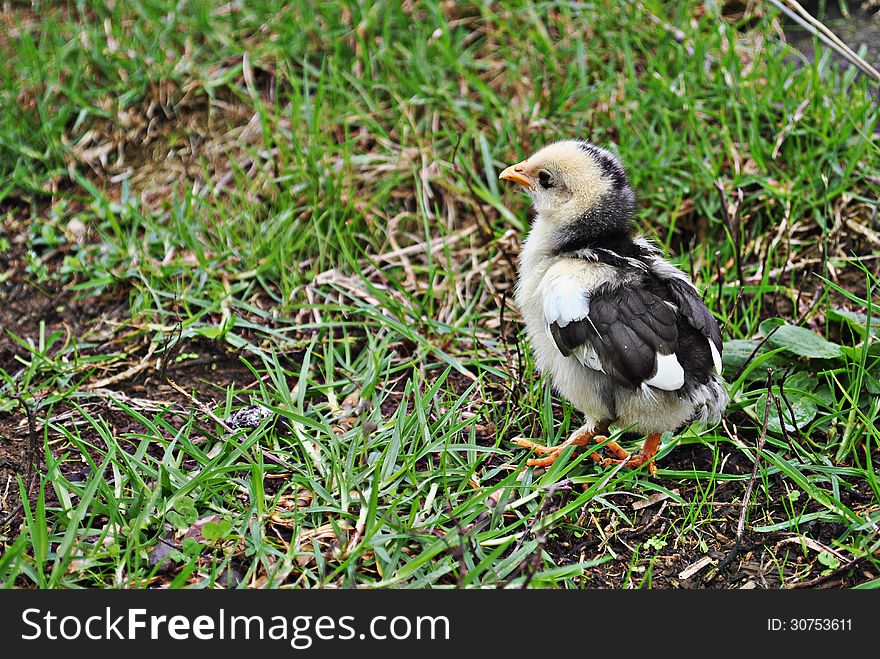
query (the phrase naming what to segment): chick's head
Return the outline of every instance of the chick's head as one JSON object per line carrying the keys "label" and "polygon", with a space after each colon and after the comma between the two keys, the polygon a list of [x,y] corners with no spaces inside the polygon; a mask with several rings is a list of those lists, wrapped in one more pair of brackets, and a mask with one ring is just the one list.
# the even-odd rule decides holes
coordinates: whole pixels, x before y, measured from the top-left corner
{"label": "chick's head", "polygon": [[583,141],[567,140],[546,146],[525,160],[507,168],[500,174],[500,178],[521,185],[530,195],[538,220],[561,226],[569,224],[592,213],[601,215],[605,209],[629,215],[634,205],[634,195],[621,162],[615,155],[606,150]]}

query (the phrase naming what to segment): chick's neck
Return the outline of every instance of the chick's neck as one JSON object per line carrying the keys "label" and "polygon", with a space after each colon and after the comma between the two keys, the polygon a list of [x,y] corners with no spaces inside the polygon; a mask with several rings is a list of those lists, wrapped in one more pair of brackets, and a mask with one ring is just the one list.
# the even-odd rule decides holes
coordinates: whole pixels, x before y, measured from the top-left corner
{"label": "chick's neck", "polygon": [[622,256],[629,256],[635,247],[633,240],[633,229],[632,210],[629,204],[606,203],[599,207],[588,210],[558,230],[551,252],[554,256],[583,250],[600,248],[614,252]]}

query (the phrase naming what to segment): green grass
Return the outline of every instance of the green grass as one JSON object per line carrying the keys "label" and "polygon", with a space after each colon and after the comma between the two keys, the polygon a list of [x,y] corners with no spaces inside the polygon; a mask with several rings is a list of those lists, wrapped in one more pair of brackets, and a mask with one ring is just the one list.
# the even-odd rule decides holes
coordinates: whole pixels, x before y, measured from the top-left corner
{"label": "green grass", "polygon": [[[714,562],[694,578],[716,588],[743,585],[745,578],[717,568],[737,544],[736,527],[755,458],[759,460],[738,554],[760,588],[807,584],[823,577],[876,588],[880,569],[878,452],[877,227],[874,215],[880,178],[876,108],[866,82],[825,55],[806,63],[780,41],[776,14],[735,19],[696,3],[512,3],[504,8],[431,2],[382,8],[366,3],[244,3],[144,1],[14,4],[0,46],[0,248],[0,298],[11,311],[0,337],[0,439],[18,452],[33,438],[44,457],[36,475],[3,482],[2,516],[23,504],[0,531],[0,580],[8,586],[343,587],[666,587],[678,585],[680,571],[708,554]],[[522,468],[527,456],[509,441],[520,435],[556,443],[581,423],[535,371],[510,300],[519,243],[528,227],[526,198],[499,186],[498,171],[549,141],[572,136],[612,146],[623,156],[639,198],[638,222],[698,283],[725,329],[724,371],[733,399],[724,426],[665,436],[656,479],[641,471],[599,469],[581,452],[541,473]],[[217,422],[248,403],[273,409],[283,421],[230,434]],[[773,388],[765,443],[758,457],[770,368]],[[32,308],[21,291],[45,292],[52,304]],[[17,394],[37,418],[31,439]],[[635,511],[632,503],[654,494],[667,497]]]}

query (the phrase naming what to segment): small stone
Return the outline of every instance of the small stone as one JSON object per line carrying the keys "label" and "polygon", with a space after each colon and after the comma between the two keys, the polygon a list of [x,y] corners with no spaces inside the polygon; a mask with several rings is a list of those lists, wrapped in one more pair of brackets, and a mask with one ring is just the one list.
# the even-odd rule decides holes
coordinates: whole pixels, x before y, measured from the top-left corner
{"label": "small stone", "polygon": [[83,243],[85,239],[87,231],[86,225],[80,220],[74,217],[67,225],[67,231],[76,243]]}
{"label": "small stone", "polygon": [[259,427],[262,421],[267,418],[275,416],[275,413],[268,409],[258,405],[242,407],[226,419],[225,422],[231,429],[235,430],[245,428],[253,429]]}

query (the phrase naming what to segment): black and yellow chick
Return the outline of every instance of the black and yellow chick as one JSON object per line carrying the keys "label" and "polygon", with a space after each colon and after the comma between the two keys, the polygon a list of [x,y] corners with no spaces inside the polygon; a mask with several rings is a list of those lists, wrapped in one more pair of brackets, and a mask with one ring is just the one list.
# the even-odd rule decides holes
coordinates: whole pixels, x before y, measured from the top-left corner
{"label": "black and yellow chick", "polygon": [[566,446],[606,442],[610,425],[637,431],[647,436],[641,452],[632,456],[613,441],[605,445],[616,457],[602,460],[593,452],[592,457],[606,465],[623,462],[630,468],[647,464],[651,474],[655,473],[654,461],[663,431],[677,430],[690,421],[717,422],[729,400],[720,372],[722,343],[719,326],[687,275],[666,261],[658,248],[632,232],[635,196],[621,161],[609,151],[585,142],[572,140],[551,144],[524,161],[506,168],[499,177],[523,186],[531,197],[536,216],[521,253],[516,298],[539,369],[550,376],[555,389],[584,414],[584,425],[564,443],[551,448],[523,439],[516,443],[547,457],[529,460],[528,466],[552,465]]}

